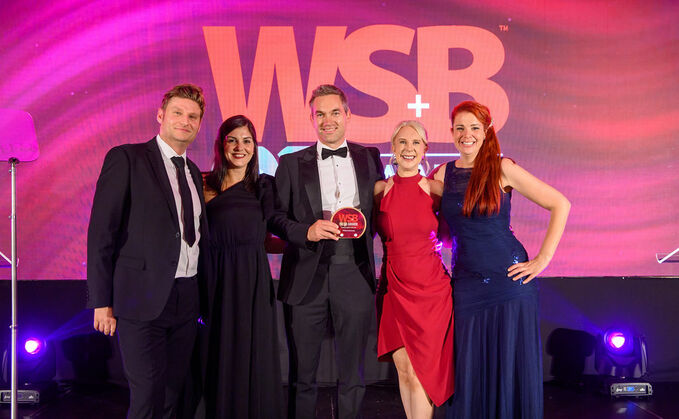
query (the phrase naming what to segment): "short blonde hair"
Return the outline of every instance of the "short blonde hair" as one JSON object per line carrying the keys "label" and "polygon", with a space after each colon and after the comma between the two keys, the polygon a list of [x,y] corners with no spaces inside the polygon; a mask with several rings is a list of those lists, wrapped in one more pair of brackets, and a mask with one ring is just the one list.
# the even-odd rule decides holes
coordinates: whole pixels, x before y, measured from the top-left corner
{"label": "short blonde hair", "polygon": [[205,109],[205,101],[202,88],[192,84],[182,84],[173,87],[170,91],[166,92],[161,103],[161,109],[165,111],[170,100],[174,97],[189,99],[197,103],[200,109],[200,117],[203,117]]}
{"label": "short blonde hair", "polygon": [[395,140],[398,133],[402,128],[407,126],[413,128],[425,143],[425,146],[428,146],[428,139],[426,130],[422,124],[418,121],[414,120],[406,120],[400,122],[396,127],[391,137],[391,144],[393,145]]}

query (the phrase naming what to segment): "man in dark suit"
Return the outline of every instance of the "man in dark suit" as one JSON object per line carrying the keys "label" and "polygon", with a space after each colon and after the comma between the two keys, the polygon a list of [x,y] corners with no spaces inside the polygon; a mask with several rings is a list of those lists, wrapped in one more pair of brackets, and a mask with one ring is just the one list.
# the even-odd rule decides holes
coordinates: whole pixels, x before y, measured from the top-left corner
{"label": "man in dark suit", "polygon": [[106,156],[96,187],[88,233],[88,308],[94,308],[94,329],[111,336],[117,330],[122,358],[130,389],[129,418],[154,418],[169,417],[173,414],[180,390],[188,371],[199,315],[199,285],[197,279],[199,244],[206,231],[205,208],[202,191],[202,180],[199,168],[186,157],[186,150],[198,133],[204,112],[205,102],[201,88],[189,84],[176,86],[165,95],[156,116],[161,128],[156,137],[145,143],[123,145],[112,148]]}
{"label": "man in dark suit", "polygon": [[[316,379],[322,340],[326,334],[327,321],[331,320],[334,328],[338,379],[338,412],[340,418],[353,418],[359,416],[365,389],[363,370],[367,336],[374,313],[375,280],[371,221],[374,182],[384,176],[378,149],[347,142],[344,135],[346,124],[352,117],[344,93],[333,85],[322,85],[313,91],[310,101],[312,123],[318,138],[317,144],[294,153],[282,156],[276,174],[278,197],[276,214],[269,225],[274,232],[289,242],[282,260],[278,298],[283,301],[290,358],[289,392],[288,411],[290,418],[314,418],[317,394]],[[367,219],[366,233],[360,238],[338,240],[338,225],[330,221],[332,213],[343,207],[358,207]]]}

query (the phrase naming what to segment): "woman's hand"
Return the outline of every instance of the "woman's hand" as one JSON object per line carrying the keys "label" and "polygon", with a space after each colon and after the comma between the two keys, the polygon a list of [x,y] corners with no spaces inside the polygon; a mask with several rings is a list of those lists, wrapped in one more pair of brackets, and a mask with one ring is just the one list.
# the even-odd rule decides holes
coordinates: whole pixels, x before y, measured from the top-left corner
{"label": "woman's hand", "polygon": [[546,256],[538,255],[533,259],[526,262],[514,264],[508,268],[508,277],[511,277],[513,281],[521,280],[524,284],[529,282],[543,271],[548,265],[550,261]]}
{"label": "woman's hand", "polygon": [[537,256],[531,261],[515,264],[508,268],[508,276],[526,283],[530,281],[547,267],[553,256],[564,231],[571,205],[564,195],[552,187],[538,179],[520,167],[510,159],[502,158],[502,187],[506,190],[511,187],[533,202],[546,209],[550,212],[550,218],[546,233]]}

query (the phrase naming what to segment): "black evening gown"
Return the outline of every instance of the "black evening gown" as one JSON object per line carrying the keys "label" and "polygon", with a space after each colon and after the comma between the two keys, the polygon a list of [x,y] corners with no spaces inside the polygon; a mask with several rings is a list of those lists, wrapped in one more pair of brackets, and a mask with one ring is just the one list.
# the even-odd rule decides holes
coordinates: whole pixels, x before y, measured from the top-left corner
{"label": "black evening gown", "polygon": [[264,243],[266,235],[266,218],[273,209],[274,191],[274,179],[267,175],[261,175],[258,180],[257,193],[246,190],[243,182],[234,185],[211,200],[206,206],[210,233],[209,249],[206,257],[210,314],[207,322],[208,338],[206,357],[204,390],[207,418],[282,418],[282,389],[273,283]]}
{"label": "black evening gown", "polygon": [[514,418],[537,419],[543,417],[543,393],[541,351],[538,314],[538,280],[534,279],[525,284],[507,277],[507,268],[513,264],[528,261],[527,252],[510,229],[511,193],[503,193],[499,214],[488,216],[474,214],[470,217],[462,216],[462,207],[471,169],[457,168],[454,161],[446,165],[441,210],[449,226],[454,243],[453,252],[453,269],[455,365],[455,392],[445,415],[449,419],[510,419]]}

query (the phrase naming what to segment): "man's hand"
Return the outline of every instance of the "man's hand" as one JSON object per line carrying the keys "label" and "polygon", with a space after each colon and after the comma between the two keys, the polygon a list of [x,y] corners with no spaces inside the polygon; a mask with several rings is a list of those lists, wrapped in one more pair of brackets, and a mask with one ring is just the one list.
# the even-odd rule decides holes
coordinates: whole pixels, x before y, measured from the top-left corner
{"label": "man's hand", "polygon": [[113,336],[115,332],[116,328],[116,319],[113,315],[113,311],[112,307],[100,307],[94,309],[94,324],[93,322],[94,329],[107,335]]}
{"label": "man's hand", "polygon": [[333,222],[326,220],[318,220],[309,227],[307,234],[307,240],[314,242],[317,242],[323,239],[338,240],[340,232],[338,225]]}

